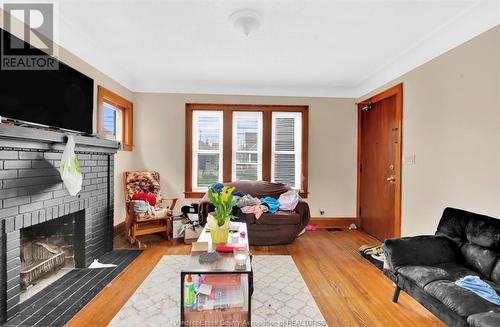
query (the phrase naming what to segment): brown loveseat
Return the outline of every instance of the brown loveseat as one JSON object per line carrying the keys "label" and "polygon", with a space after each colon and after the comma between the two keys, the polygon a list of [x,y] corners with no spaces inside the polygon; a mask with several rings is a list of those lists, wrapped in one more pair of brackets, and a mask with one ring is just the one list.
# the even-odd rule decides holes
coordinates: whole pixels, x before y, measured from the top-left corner
{"label": "brown loveseat", "polygon": [[[247,224],[249,241],[251,245],[266,245],[289,244],[293,242],[298,235],[305,227],[308,223],[310,219],[310,211],[307,203],[301,200],[297,205],[294,211],[279,211],[274,214],[269,213],[265,213],[257,220],[254,214],[245,214],[238,210],[233,213],[239,216],[241,220],[246,221]],[[269,196],[277,199],[281,194],[290,190],[285,184],[262,181],[237,181],[239,182],[224,183],[224,185],[234,186],[236,190],[259,198]],[[199,213],[200,224],[205,225],[208,213],[214,211],[214,207],[210,203],[206,193],[200,202]]]}

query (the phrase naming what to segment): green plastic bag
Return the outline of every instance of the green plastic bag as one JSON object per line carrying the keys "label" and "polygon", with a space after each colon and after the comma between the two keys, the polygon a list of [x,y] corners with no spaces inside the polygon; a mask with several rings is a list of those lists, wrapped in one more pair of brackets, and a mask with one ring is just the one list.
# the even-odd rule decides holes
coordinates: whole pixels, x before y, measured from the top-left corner
{"label": "green plastic bag", "polygon": [[60,167],[60,174],[64,184],[70,195],[74,196],[81,190],[82,182],[82,176],[79,163],[74,151],[75,147],[75,141],[73,135],[69,135],[67,143],[62,155]]}

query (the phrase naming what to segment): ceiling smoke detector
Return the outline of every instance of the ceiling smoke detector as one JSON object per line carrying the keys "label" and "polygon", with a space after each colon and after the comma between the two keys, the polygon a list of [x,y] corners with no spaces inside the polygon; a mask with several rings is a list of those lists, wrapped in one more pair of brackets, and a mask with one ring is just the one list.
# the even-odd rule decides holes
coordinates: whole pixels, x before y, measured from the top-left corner
{"label": "ceiling smoke detector", "polygon": [[234,28],[242,32],[247,37],[252,33],[258,30],[261,24],[260,19],[260,14],[254,10],[248,9],[244,9],[234,12],[229,18],[230,22],[233,24]]}

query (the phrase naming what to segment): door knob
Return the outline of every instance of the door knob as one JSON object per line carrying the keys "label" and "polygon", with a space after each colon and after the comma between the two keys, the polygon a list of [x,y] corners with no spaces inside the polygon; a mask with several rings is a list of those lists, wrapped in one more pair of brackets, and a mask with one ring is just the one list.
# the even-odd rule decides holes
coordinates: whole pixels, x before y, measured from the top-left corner
{"label": "door knob", "polygon": [[390,176],[386,179],[389,183],[394,184],[396,183],[396,179],[395,175],[392,175]]}

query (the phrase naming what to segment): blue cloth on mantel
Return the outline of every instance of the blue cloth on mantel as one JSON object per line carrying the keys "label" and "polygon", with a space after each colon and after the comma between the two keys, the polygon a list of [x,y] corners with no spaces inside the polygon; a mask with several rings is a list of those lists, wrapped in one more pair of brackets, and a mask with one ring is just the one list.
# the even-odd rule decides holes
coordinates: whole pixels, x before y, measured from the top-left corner
{"label": "blue cloth on mantel", "polygon": [[268,206],[269,210],[269,212],[273,214],[277,212],[279,208],[280,204],[278,200],[271,197],[262,197],[264,198],[260,198],[261,204],[264,204]]}
{"label": "blue cloth on mantel", "polygon": [[500,297],[492,287],[488,284],[482,280],[481,280],[479,276],[466,276],[454,282],[456,285],[469,290],[486,300],[497,305],[500,305]]}

